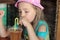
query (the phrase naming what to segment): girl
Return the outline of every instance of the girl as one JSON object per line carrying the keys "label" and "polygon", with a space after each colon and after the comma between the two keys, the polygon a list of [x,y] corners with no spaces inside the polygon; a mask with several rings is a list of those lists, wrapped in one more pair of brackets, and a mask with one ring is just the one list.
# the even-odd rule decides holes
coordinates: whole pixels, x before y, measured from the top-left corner
{"label": "girl", "polygon": [[[49,40],[49,33],[48,26],[46,22],[47,21],[44,21],[43,9],[44,9],[40,3],[40,0],[18,0],[15,5],[15,8],[16,6],[19,10],[19,18],[22,18],[19,20],[19,24],[24,25],[24,27],[27,29],[24,30],[24,34],[26,38],[26,39],[33,40]],[[1,24],[2,22],[2,20],[1,20],[3,16],[1,14],[0,17],[1,15],[0,22],[0,33],[1,35],[0,36],[3,37],[7,37],[8,33],[9,32],[5,31],[5,29],[3,25]],[[3,34],[3,32],[4,32],[4,33]]]}
{"label": "girl", "polygon": [[[44,9],[40,3],[40,0],[18,0],[15,5],[15,7],[17,7],[19,11],[19,17],[20,19],[19,24],[24,25],[24,27],[27,29],[24,30],[24,34],[27,39],[31,40],[49,40],[49,33],[48,26],[46,22],[47,21],[44,21],[43,9]],[[29,38],[27,38],[27,37],[28,37]]]}

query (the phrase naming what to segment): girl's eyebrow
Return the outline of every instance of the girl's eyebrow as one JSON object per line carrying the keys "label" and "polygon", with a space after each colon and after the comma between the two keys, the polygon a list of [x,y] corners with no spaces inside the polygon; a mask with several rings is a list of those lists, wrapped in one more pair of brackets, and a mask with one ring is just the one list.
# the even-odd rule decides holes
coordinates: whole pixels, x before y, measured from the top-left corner
{"label": "girl's eyebrow", "polygon": [[25,10],[29,10],[26,8],[22,9]]}
{"label": "girl's eyebrow", "polygon": [[[27,8],[23,8],[23,10],[29,10]],[[17,9],[20,10],[22,9]]]}

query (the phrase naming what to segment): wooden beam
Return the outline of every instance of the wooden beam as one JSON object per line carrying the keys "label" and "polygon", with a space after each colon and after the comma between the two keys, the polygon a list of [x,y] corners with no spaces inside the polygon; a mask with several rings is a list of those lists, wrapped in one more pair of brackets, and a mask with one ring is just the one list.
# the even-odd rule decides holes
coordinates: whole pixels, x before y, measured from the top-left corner
{"label": "wooden beam", "polygon": [[0,3],[5,3],[10,4],[14,4],[16,2],[13,0],[0,0]]}
{"label": "wooden beam", "polygon": [[55,36],[57,36],[56,40],[60,40],[60,0],[57,0],[57,10],[58,8],[57,15],[58,16],[57,23],[57,35]]}

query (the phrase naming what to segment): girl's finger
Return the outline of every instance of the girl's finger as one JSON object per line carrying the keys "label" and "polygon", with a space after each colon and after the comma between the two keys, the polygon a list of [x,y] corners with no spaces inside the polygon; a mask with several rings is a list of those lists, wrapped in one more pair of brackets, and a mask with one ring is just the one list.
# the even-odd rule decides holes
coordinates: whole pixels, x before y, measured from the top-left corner
{"label": "girl's finger", "polygon": [[1,15],[3,13],[5,12],[2,10],[0,10]]}
{"label": "girl's finger", "polygon": [[19,21],[19,24],[22,25],[22,21]]}
{"label": "girl's finger", "polygon": [[2,10],[0,10],[0,15],[4,15],[4,11]]}

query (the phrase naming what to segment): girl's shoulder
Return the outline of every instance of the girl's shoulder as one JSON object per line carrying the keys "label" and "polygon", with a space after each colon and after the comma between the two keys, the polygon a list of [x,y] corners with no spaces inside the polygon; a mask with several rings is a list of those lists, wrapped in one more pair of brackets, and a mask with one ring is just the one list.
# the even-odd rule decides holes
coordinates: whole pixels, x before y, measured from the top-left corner
{"label": "girl's shoulder", "polygon": [[42,27],[40,26],[44,25],[48,31],[48,25],[46,21],[45,20],[41,20],[39,21],[38,21],[35,31],[38,31],[39,27]]}
{"label": "girl's shoulder", "polygon": [[37,22],[39,23],[36,25],[40,26],[43,25],[48,26],[47,22],[45,20],[41,20]]}

